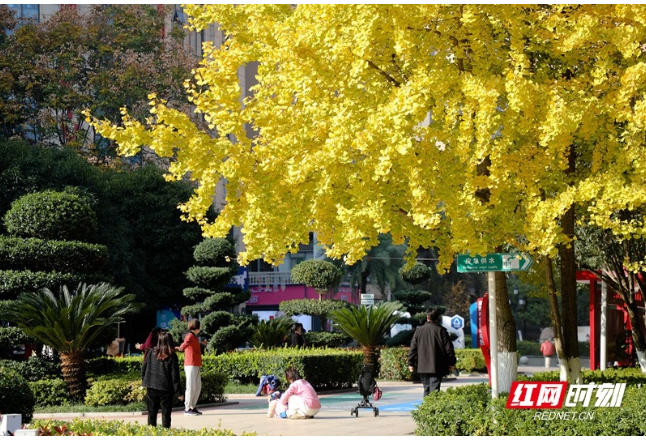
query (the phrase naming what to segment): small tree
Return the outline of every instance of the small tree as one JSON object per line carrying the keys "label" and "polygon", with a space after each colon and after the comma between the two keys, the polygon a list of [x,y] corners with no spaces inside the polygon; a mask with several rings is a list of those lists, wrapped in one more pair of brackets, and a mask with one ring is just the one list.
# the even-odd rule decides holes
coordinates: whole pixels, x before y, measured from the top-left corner
{"label": "small tree", "polygon": [[333,264],[323,260],[306,260],[294,267],[291,272],[292,281],[303,284],[314,288],[319,296],[320,301],[323,297],[331,288],[338,286],[342,276],[342,271]]}
{"label": "small tree", "polygon": [[339,329],[355,340],[362,346],[364,357],[364,364],[376,367],[376,361],[375,350],[384,336],[397,321],[400,318],[397,312],[401,311],[401,304],[397,302],[383,302],[376,305],[367,307],[363,305],[359,306],[352,305],[349,307],[335,310],[330,313],[331,318]]}

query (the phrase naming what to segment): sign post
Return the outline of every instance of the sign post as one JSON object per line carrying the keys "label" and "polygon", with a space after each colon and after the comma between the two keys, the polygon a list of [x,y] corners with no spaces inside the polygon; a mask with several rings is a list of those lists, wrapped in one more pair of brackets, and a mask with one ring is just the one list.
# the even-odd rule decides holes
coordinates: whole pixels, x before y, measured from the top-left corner
{"label": "sign post", "polygon": [[495,253],[493,254],[487,254],[483,256],[477,255],[473,257],[467,254],[459,254],[457,257],[458,272],[480,272],[501,271],[505,272],[512,271],[527,271],[534,262],[527,253]]}
{"label": "sign post", "polygon": [[491,254],[471,256],[468,254],[459,254],[457,257],[457,270],[462,273],[469,272],[488,272],[488,289],[489,333],[490,367],[490,379],[492,391],[492,397],[496,399],[499,395],[498,382],[498,374],[497,329],[495,272],[522,271],[527,271],[533,262],[528,253],[494,253]]}
{"label": "sign post", "polygon": [[361,305],[374,305],[374,294],[361,294]]}

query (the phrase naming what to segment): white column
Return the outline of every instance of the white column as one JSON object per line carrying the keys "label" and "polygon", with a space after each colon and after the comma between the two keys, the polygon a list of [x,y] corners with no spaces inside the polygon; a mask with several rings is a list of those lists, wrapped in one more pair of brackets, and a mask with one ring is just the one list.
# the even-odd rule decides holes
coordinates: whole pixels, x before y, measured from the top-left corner
{"label": "white column", "polygon": [[[608,308],[607,299],[607,285],[604,280],[601,283],[601,304],[600,327],[600,370],[602,371],[606,370],[607,366],[607,312]],[[593,279],[589,282],[595,282]]]}
{"label": "white column", "polygon": [[497,339],[497,324],[496,301],[495,291],[496,293],[495,272],[488,272],[488,293],[489,325],[490,361],[491,382],[492,392],[492,398],[499,398],[498,379],[498,362]]}

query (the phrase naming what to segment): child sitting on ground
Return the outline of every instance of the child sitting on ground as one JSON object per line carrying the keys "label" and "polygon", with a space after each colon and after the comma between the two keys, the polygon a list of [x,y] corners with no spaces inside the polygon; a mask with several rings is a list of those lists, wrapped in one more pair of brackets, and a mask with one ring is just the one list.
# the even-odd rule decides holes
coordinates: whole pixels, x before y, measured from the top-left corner
{"label": "child sitting on ground", "polygon": [[282,418],[298,419],[313,418],[319,411],[321,407],[320,401],[313,387],[305,380],[300,378],[299,372],[292,367],[285,371],[287,381],[290,385],[282,396],[277,396],[271,400],[275,393],[271,395],[267,417],[273,417],[277,415]]}

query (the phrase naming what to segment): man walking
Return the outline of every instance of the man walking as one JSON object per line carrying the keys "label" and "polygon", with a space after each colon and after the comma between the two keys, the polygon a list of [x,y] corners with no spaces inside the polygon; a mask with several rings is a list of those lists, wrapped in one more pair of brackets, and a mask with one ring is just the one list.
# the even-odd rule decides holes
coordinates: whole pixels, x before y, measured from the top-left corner
{"label": "man walking", "polygon": [[456,361],[453,345],[447,330],[440,324],[441,312],[433,307],[426,310],[427,322],[423,325],[417,328],[413,336],[408,356],[409,371],[413,372],[416,366],[424,388],[424,398],[433,391],[439,391],[442,379],[446,375],[454,368]]}

